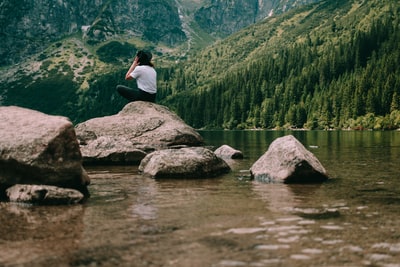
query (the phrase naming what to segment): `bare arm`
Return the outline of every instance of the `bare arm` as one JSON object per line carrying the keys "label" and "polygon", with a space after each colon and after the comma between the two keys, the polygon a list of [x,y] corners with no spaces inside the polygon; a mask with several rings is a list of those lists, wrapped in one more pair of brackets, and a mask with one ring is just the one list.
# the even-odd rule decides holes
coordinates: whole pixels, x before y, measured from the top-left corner
{"label": "bare arm", "polygon": [[126,74],[125,79],[127,80],[131,80],[133,79],[131,75],[130,75],[139,63],[138,58],[139,57],[135,57],[135,58],[132,64]]}

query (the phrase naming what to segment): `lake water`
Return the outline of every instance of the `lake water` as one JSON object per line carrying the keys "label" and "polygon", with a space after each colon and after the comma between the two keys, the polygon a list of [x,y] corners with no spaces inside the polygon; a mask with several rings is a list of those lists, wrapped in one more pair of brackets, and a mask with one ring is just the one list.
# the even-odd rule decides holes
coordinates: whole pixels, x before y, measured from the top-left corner
{"label": "lake water", "polygon": [[[217,147],[225,143],[242,151],[246,158],[228,162],[232,169],[231,173],[215,178],[206,178],[199,180],[181,179],[156,180],[138,175],[137,166],[86,167],[92,180],[89,189],[92,195],[85,205],[45,207],[21,205],[10,203],[0,203],[0,266],[240,266],[373,266],[400,267],[400,132],[344,132],[306,131],[290,132],[268,131],[201,131],[208,145]],[[250,180],[248,168],[267,150],[270,143],[277,138],[291,133],[308,148],[320,161],[332,179],[325,183],[316,185],[301,185],[267,184]]]}

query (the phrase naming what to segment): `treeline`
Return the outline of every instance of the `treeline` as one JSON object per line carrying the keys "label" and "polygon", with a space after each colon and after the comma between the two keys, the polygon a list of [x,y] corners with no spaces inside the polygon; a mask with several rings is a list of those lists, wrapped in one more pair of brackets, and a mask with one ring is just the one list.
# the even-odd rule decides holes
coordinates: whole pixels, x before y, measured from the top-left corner
{"label": "treeline", "polygon": [[[168,82],[160,82],[162,94],[173,94],[162,102],[172,108],[189,124],[197,128],[225,128],[229,129],[260,128],[282,128],[335,129],[343,128],[362,129],[395,129],[400,127],[400,71],[398,67],[400,62],[400,22],[397,9],[393,9],[384,17],[371,19],[370,27],[366,29],[353,30],[348,38],[341,38],[335,43],[308,35],[303,42],[298,42],[288,47],[282,47],[275,55],[269,54],[229,73],[222,79],[214,81],[209,87],[201,90],[177,92],[173,88],[184,88],[196,82],[193,74],[185,73],[182,67],[169,75],[175,78]],[[338,31],[337,26],[333,24],[331,31]]]}
{"label": "treeline", "polygon": [[[313,6],[306,6],[283,17],[247,28],[239,33],[203,50],[186,62],[170,67],[156,67],[158,75],[158,87],[157,102],[172,109],[187,123],[196,128],[248,129],[252,128],[367,129],[383,130],[400,128],[400,23],[400,5],[395,1],[365,1],[357,3],[364,9],[356,14],[348,14],[356,2],[340,1],[324,1]],[[94,117],[105,116],[119,112],[128,102],[115,91],[116,84],[123,84],[134,87],[137,83],[124,81],[124,76],[130,63],[120,63],[131,48],[123,49],[115,43],[111,42],[98,52],[103,60],[117,63],[108,69],[108,73],[94,73],[87,82],[89,88],[82,90],[74,78],[73,70],[65,63],[57,70],[53,69],[40,78],[26,77],[18,81],[0,84],[0,104],[24,106],[47,113],[68,116],[75,124]],[[48,68],[48,60],[43,62],[41,69]],[[324,26],[318,27],[322,20],[326,22]]]}

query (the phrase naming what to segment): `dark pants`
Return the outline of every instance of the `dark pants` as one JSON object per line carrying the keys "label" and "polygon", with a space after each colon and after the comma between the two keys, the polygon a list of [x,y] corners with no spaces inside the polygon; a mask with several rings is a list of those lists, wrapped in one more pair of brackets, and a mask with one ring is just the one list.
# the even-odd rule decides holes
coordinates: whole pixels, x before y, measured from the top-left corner
{"label": "dark pants", "polygon": [[156,96],[156,94],[151,94],[142,90],[138,89],[133,89],[129,87],[121,85],[117,85],[117,87],[116,88],[119,94],[131,102],[136,101],[140,101],[155,102]]}

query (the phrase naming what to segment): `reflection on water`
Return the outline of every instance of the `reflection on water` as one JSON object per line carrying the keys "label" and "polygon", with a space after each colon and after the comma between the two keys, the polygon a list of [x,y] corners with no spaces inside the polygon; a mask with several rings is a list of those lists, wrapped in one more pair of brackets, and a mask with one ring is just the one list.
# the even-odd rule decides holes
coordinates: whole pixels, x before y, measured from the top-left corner
{"label": "reflection on water", "polygon": [[244,152],[245,159],[229,162],[233,172],[216,178],[198,180],[184,179],[155,180],[139,175],[136,166],[86,168],[93,182],[89,188],[92,196],[86,204],[77,206],[43,207],[0,203],[0,266],[102,266],[371,266],[400,267],[400,181],[399,176],[400,132],[292,132],[296,137],[317,156],[332,178],[329,182],[317,185],[264,184],[249,179],[249,168],[267,149],[270,142],[288,132],[258,131],[201,132],[208,144],[217,147],[225,143]]}
{"label": "reflection on water", "polygon": [[0,231],[0,266],[26,266],[57,265],[59,261],[64,259],[70,256],[71,251],[75,250],[81,239],[84,229],[83,221],[84,215],[84,207],[78,205],[69,207],[65,209],[61,209],[57,207],[47,207],[20,205],[9,203],[0,203],[0,220],[1,224]]}

